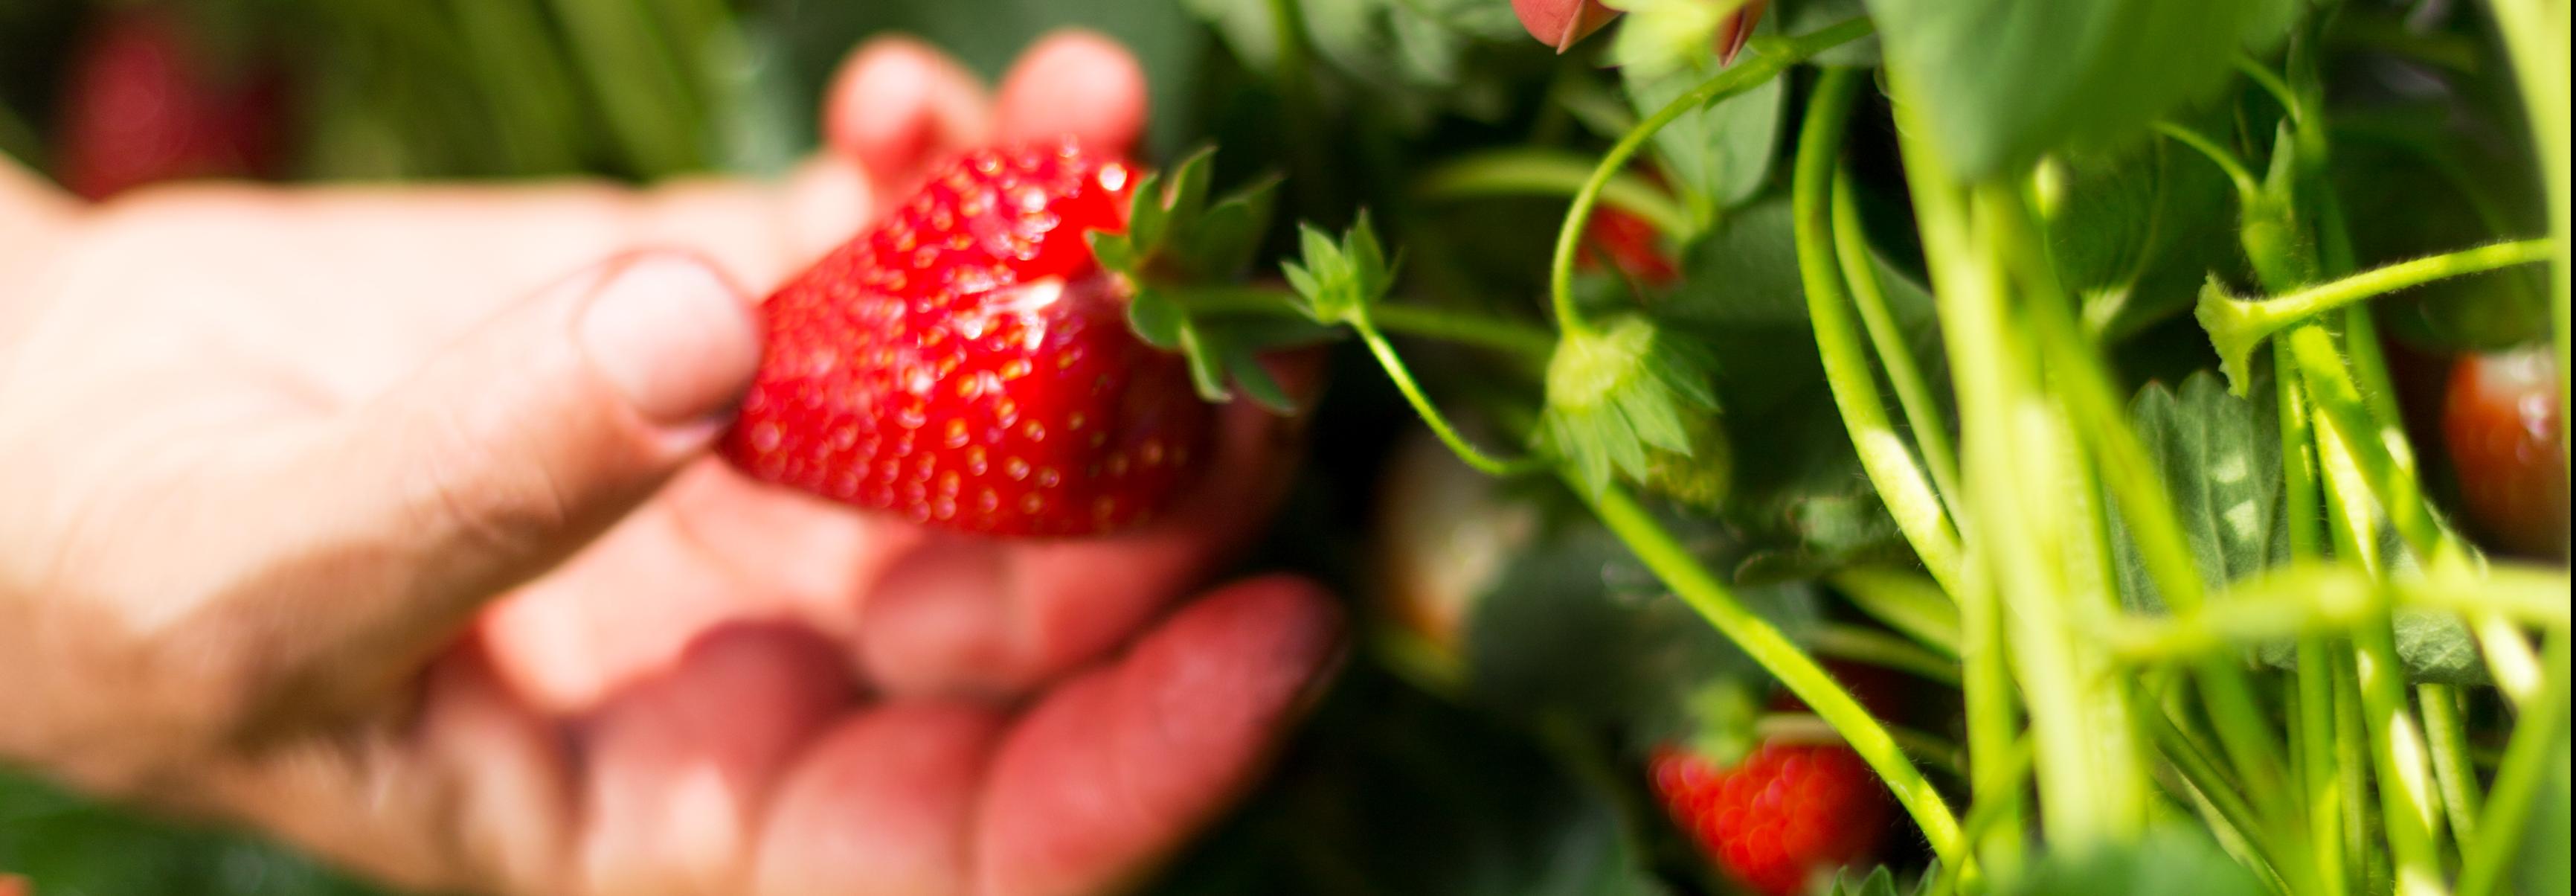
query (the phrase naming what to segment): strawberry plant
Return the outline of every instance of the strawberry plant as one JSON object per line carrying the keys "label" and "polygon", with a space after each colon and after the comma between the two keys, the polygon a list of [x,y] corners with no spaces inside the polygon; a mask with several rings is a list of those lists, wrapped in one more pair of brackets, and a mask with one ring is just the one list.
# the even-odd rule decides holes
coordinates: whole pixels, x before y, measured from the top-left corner
{"label": "strawberry plant", "polygon": [[[1278,778],[1147,883],[1149,893],[1698,894],[2537,894],[2569,891],[2568,331],[2569,15],[2562,0],[1219,0],[760,5],[688,0],[626,18],[600,4],[276,5],[277,26],[307,34],[298,171],[318,177],[775,172],[803,137],[789,114],[858,34],[905,27],[989,70],[1044,25],[1095,24],[1136,45],[1154,87],[1155,124],[1137,159],[1011,146],[970,155],[766,303],[773,354],[724,451],[755,478],[989,537],[1095,536],[1149,518],[1194,483],[1212,403],[1291,404],[1258,359],[1281,347],[1336,343],[1304,474],[1254,562],[1325,577],[1367,607],[1363,652],[1283,757]],[[107,892],[154,892],[106,859],[75,867],[69,836],[0,811],[0,867]],[[0,784],[0,795],[115,836],[206,852],[55,792]],[[43,116],[0,107],[0,147],[33,146]]]}

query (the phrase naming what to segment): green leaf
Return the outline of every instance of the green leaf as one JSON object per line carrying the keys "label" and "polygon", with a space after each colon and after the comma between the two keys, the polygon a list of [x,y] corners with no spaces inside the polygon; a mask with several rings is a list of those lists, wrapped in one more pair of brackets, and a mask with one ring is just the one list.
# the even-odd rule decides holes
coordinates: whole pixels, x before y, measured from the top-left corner
{"label": "green leaf", "polygon": [[[2287,562],[2287,536],[2277,413],[2265,369],[2246,398],[2231,396],[2209,372],[2192,375],[2179,390],[2153,384],[2142,390],[2132,403],[2132,419],[2170,493],[2198,572],[2212,592]],[[2484,684],[2487,672],[2471,633],[2454,615],[2406,609],[2393,618],[2397,650],[2411,680],[2458,684]],[[2116,513],[2111,520],[2116,580],[2125,606],[2141,612],[2162,613],[2167,608],[2122,520]],[[2287,641],[2260,645],[2255,652],[2265,663],[2288,668],[2295,656]],[[2385,556],[2402,565],[2412,560],[2393,532],[2383,525],[2378,533]]]}
{"label": "green leaf", "polygon": [[2072,892],[2092,896],[2260,896],[2268,891],[2254,874],[2228,857],[2200,830],[2171,826],[2154,829],[2144,837],[2127,843],[2107,842],[2088,851],[2054,851],[2003,889],[2006,896],[2061,896]]}
{"label": "green leaf", "polygon": [[[2287,560],[2287,542],[2278,420],[2270,388],[2258,389],[2255,399],[2232,396],[2216,377],[2204,372],[2190,377],[2178,391],[2157,383],[2142,390],[2132,402],[2130,416],[2169,492],[2199,573],[2212,592]],[[2113,540],[2118,583],[2126,606],[2160,612],[2166,606],[2118,515],[2113,515]]]}
{"label": "green leaf", "polygon": [[2115,341],[2190,308],[2206,271],[2240,267],[2233,194],[2227,180],[2212,166],[2165,141],[2121,151],[2072,152],[2043,163],[2039,181],[2050,253],[2063,284],[2081,299],[2087,327]]}
{"label": "green leaf", "polygon": [[1971,180],[2008,176],[2047,153],[2078,147],[2114,146],[2142,135],[2151,122],[2190,100],[2208,96],[2230,76],[2231,63],[2241,48],[2265,49],[2281,40],[2299,4],[2291,0],[1867,0],[1895,77],[1906,81],[1925,107],[1922,121],[1956,175]]}
{"label": "green leaf", "polygon": [[[1736,205],[1758,192],[1768,176],[1778,136],[1785,95],[1783,79],[1774,80],[1708,107],[1686,112],[1655,134],[1652,144],[1663,168],[1674,178],[1676,187],[1721,208]],[[1659,72],[1645,68],[1622,68],[1622,78],[1631,104],[1640,116],[1652,113],[1714,76],[1719,70],[1713,51],[1703,41],[1691,61]]]}

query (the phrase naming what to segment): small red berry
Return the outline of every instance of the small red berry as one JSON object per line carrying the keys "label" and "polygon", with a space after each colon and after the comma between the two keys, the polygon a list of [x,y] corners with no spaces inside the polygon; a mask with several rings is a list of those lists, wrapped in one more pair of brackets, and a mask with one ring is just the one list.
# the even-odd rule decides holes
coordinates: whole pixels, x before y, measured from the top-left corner
{"label": "small red berry", "polygon": [[1589,266],[1598,267],[1606,255],[1609,264],[1627,277],[1644,286],[1664,286],[1679,279],[1679,268],[1660,242],[1661,236],[1652,224],[1637,215],[1616,208],[1604,207],[1595,211],[1587,224],[1583,242],[1584,251],[1577,259]]}
{"label": "small red berry", "polygon": [[171,12],[146,10],[117,13],[105,18],[75,52],[65,80],[58,169],[61,179],[75,193],[95,201],[146,183],[184,178],[265,175],[275,167],[283,116],[277,83],[262,74],[226,77]]}
{"label": "small red berry", "polygon": [[1868,859],[1876,850],[1890,817],[1887,790],[1862,759],[1845,745],[1774,742],[1763,744],[1733,768],[1720,768],[1696,752],[1668,747],[1657,751],[1650,763],[1651,787],[1672,818],[1722,870],[1751,889],[1776,896],[1804,893],[1812,877]]}
{"label": "small red berry", "polygon": [[1129,287],[1098,264],[1085,240],[1088,230],[1122,232],[1136,173],[1123,163],[1091,155],[1068,141],[972,152],[942,169],[882,221],[781,288],[763,306],[769,347],[741,415],[723,442],[723,454],[754,477],[866,508],[896,512],[928,525],[986,534],[1054,536],[1096,534],[1139,522],[1163,507],[1204,459],[1209,416],[1180,357],[1155,350],[1135,337],[1124,318]]}
{"label": "small red berry", "polygon": [[2494,354],[2462,356],[2453,367],[2444,404],[2444,436],[2469,520],[2496,546],[2527,556],[2565,558],[2569,534],[2569,487],[2561,437],[2562,404],[2557,367],[2546,346]]}

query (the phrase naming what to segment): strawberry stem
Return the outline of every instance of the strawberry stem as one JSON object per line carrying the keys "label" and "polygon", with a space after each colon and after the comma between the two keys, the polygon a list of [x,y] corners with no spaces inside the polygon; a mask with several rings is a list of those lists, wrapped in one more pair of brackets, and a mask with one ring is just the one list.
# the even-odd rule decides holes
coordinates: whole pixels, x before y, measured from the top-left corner
{"label": "strawberry stem", "polygon": [[[1434,168],[1419,181],[1417,191],[1431,199],[1453,199],[1492,196],[1534,196],[1569,197],[1579,193],[1595,168],[1593,159],[1570,151],[1528,148],[1487,151],[1462,157]],[[1684,239],[1693,231],[1689,213],[1653,182],[1641,176],[1621,170],[1603,185],[1600,201],[1636,216],[1671,238]]]}
{"label": "strawberry stem", "polygon": [[1943,503],[1955,517],[1962,495],[1957,479],[1958,463],[1947,420],[1927,385],[1927,381],[1896,323],[1877,274],[1876,261],[1869,248],[1847,170],[1836,167],[1830,211],[1835,252],[1859,315],[1905,416],[1912,437]]}
{"label": "strawberry stem", "polygon": [[1398,390],[1444,445],[1470,466],[1489,475],[1500,477],[1518,476],[1544,468],[1546,462],[1543,458],[1527,455],[1515,458],[1499,458],[1486,453],[1469,442],[1447,419],[1416,383],[1400,356],[1365,314],[1350,323]]}
{"label": "strawberry stem", "polygon": [[[1457,312],[1411,303],[1373,303],[1366,315],[1382,331],[1406,336],[1429,338],[1498,351],[1543,364],[1555,343],[1555,335],[1544,329],[1504,318]],[[1306,319],[1308,315],[1296,305],[1296,295],[1289,291],[1253,286],[1232,287],[1197,287],[1166,292],[1197,317],[1258,316]]]}
{"label": "strawberry stem", "polygon": [[1827,382],[1862,466],[1889,512],[1937,582],[1953,593],[1961,587],[1963,549],[1946,507],[1888,415],[1853,322],[1831,234],[1830,184],[1849,111],[1860,82],[1857,69],[1829,68],[1817,86],[1799,139],[1793,182],[1794,231],[1804,293]]}
{"label": "strawberry stem", "polygon": [[1590,331],[1575,305],[1573,294],[1573,265],[1592,211],[1607,186],[1654,134],[1687,112],[1761,86],[1806,58],[1869,34],[1874,29],[1867,17],[1856,17],[1814,32],[1767,45],[1768,50],[1726,69],[1654,112],[1621,137],[1604,155],[1576,194],[1561,227],[1551,264],[1550,287],[1551,305],[1559,329],[1570,334]]}

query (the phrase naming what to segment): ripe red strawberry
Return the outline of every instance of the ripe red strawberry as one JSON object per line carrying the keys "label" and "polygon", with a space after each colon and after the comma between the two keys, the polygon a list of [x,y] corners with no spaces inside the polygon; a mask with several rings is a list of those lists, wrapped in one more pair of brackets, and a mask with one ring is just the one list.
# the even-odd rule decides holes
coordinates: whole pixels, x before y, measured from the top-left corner
{"label": "ripe red strawberry", "polygon": [[2453,367],[2444,404],[2444,434],[2468,517],[2493,544],[2513,552],[2540,557],[2565,557],[2569,534],[2569,487],[2561,439],[2562,399],[2556,365],[2546,345],[2496,354],[2462,356]]}
{"label": "ripe red strawberry", "polygon": [[1777,742],[1764,743],[1732,768],[1722,768],[1701,754],[1677,747],[1659,749],[1650,762],[1651,786],[1669,814],[1722,870],[1754,891],[1781,896],[1804,893],[1811,878],[1866,859],[1874,853],[1890,818],[1888,792],[1859,756],[1845,745]]}
{"label": "ripe red strawberry", "polygon": [[1209,415],[1181,358],[1144,345],[1128,327],[1126,281],[1103,270],[1086,242],[1086,231],[1124,231],[1135,171],[1060,142],[972,152],[949,165],[885,219],[781,288],[764,305],[769,347],[739,420],[723,441],[723,454],[757,478],[946,528],[1000,535],[1076,535],[1102,532],[1140,521],[1161,508],[1189,479],[1204,451]]}
{"label": "ripe red strawberry", "polygon": [[1651,223],[1632,213],[1606,206],[1596,210],[1587,224],[1584,239],[1584,251],[1577,259],[1587,266],[1597,267],[1605,256],[1610,264],[1627,277],[1646,287],[1669,285],[1680,277],[1679,269],[1660,241],[1662,236]]}
{"label": "ripe red strawberry", "polygon": [[84,198],[99,199],[151,182],[196,177],[263,175],[273,170],[280,133],[281,103],[274,81],[264,77],[227,78],[188,37],[181,23],[171,13],[142,10],[116,14],[104,20],[77,52],[66,79],[58,170],[65,185]]}

